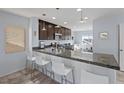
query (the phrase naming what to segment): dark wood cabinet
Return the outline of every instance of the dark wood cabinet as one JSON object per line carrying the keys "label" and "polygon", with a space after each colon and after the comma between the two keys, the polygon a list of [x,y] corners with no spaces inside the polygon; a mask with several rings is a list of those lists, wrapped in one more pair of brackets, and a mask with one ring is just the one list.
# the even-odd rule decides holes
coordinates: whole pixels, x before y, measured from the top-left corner
{"label": "dark wood cabinet", "polygon": [[43,22],[41,20],[39,23],[39,38],[40,40],[44,40],[45,38],[44,39],[45,32],[41,29],[43,29]]}
{"label": "dark wood cabinet", "polygon": [[[67,36],[68,38],[71,34],[71,30],[67,28],[60,26],[62,27],[57,28],[56,25],[42,20],[39,20],[39,40],[54,40],[55,38],[55,33],[57,33],[62,34],[61,39],[63,40],[68,39]],[[46,30],[43,30],[44,26]]]}
{"label": "dark wood cabinet", "polygon": [[54,29],[54,33],[58,33],[58,27],[57,29],[55,25]]}
{"label": "dark wood cabinet", "polygon": [[[39,21],[39,40],[47,40],[47,26],[45,22],[45,24],[41,21]],[[46,30],[43,30],[43,28],[44,26]],[[44,25],[43,26],[43,24],[44,24]]]}
{"label": "dark wood cabinet", "polygon": [[53,40],[54,38],[54,25],[50,24],[48,24],[47,31],[47,37],[48,35],[47,39],[49,40]]}

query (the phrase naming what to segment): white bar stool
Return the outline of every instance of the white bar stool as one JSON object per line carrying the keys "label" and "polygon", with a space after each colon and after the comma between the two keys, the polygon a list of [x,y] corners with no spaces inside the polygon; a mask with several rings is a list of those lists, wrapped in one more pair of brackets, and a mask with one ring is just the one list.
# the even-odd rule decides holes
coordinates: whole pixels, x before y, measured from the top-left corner
{"label": "white bar stool", "polygon": [[28,64],[32,66],[31,67],[30,69],[31,71],[33,67],[33,63],[36,61],[36,57],[31,56],[27,56],[26,63],[26,72],[28,72]]}
{"label": "white bar stool", "polygon": [[[34,66],[36,67],[33,67],[39,70],[40,70],[41,68],[43,73],[47,75],[47,63],[48,64],[52,62],[50,60],[46,60],[44,59],[40,56],[36,56],[36,60]],[[46,73],[45,73],[45,72],[46,72]]]}
{"label": "white bar stool", "polygon": [[[65,83],[74,83],[75,83],[74,79],[74,75],[73,70],[74,69],[65,67],[64,63],[60,62],[52,62],[52,70],[53,74],[52,72],[53,76],[53,79],[55,79],[54,73],[55,74],[57,74],[61,76],[61,81],[62,85],[64,82],[63,81],[64,79]],[[72,74],[73,82],[71,82],[68,80],[66,79],[68,78],[66,78],[69,73],[71,73],[72,71]]]}

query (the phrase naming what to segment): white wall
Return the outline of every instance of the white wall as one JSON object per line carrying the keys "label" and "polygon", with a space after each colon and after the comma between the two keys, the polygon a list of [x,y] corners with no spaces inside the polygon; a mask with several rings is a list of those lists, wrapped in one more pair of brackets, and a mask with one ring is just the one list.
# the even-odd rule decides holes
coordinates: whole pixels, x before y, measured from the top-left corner
{"label": "white wall", "polygon": [[[34,17],[31,17],[30,20],[31,24],[32,36],[32,47],[38,47],[39,45],[39,25],[38,18]],[[35,33],[34,32],[36,32],[36,36]]]}
{"label": "white wall", "polygon": [[[25,17],[19,16],[9,13],[2,11],[0,11],[0,76],[1,76],[17,71],[25,67],[26,57],[26,52],[29,46],[28,45],[28,37],[29,37],[28,35],[29,19]],[[12,25],[21,27],[25,28],[26,36],[26,50],[23,52],[14,53],[6,54],[5,51],[5,27],[9,25]]]}
{"label": "white wall", "polygon": [[[102,53],[113,54],[115,57],[117,61],[118,59],[118,29],[117,25],[121,23],[124,23],[124,15],[114,15],[112,16],[108,16],[99,18],[95,20],[94,19],[93,26],[93,41],[94,39],[93,44],[93,51],[98,53]],[[106,40],[101,40],[99,37],[100,32],[107,32],[108,34],[108,39]]]}
{"label": "white wall", "polygon": [[72,36],[74,36],[74,43],[76,44],[80,44],[82,41],[82,36],[93,36],[93,31],[92,30],[88,30],[86,31],[74,31],[72,32]]}

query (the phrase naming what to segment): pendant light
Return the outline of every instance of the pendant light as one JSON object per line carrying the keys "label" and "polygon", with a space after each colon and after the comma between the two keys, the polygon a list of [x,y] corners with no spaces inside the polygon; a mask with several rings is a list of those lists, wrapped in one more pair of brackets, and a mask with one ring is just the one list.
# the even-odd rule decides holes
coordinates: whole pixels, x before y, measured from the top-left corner
{"label": "pendant light", "polygon": [[82,14],[82,10],[80,11],[81,13],[80,23],[84,23],[83,17]]}
{"label": "pendant light", "polygon": [[86,22],[88,19],[89,18],[85,16],[83,19],[83,12],[81,8],[80,11],[77,12],[80,12],[80,23],[86,23]]}
{"label": "pendant light", "polygon": [[45,26],[45,22],[43,22],[43,26],[42,30],[45,31],[46,30]]}
{"label": "pendant light", "polygon": [[[59,13],[60,8],[56,8],[58,15],[59,15],[60,11]],[[61,28],[61,26],[60,25],[56,25],[55,28]]]}
{"label": "pendant light", "polygon": [[[46,30],[45,25],[45,21],[43,21],[43,25],[42,30],[45,31]],[[44,17],[47,15],[45,13],[41,15]]]}

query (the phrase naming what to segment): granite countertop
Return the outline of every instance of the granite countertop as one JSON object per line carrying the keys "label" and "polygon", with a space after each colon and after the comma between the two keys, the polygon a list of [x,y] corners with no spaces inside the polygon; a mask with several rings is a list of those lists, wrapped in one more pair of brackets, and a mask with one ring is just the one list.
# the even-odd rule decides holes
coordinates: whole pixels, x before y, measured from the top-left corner
{"label": "granite countertop", "polygon": [[100,66],[109,68],[117,70],[121,69],[119,67],[119,65],[113,55],[107,54],[94,53],[86,52],[77,51],[64,49],[65,48],[58,49],[52,48],[52,47],[50,48],[41,49],[39,48],[33,48],[33,51],[35,51],[43,53],[52,55],[61,57],[70,59],[75,60],[77,61],[86,63]]}

